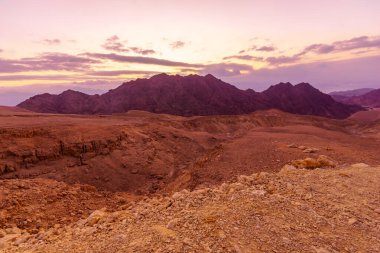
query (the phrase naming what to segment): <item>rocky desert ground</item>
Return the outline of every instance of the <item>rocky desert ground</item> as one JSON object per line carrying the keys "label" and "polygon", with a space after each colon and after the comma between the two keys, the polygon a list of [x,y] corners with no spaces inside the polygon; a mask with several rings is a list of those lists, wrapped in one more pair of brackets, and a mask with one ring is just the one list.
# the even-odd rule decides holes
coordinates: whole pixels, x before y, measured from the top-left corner
{"label": "rocky desert ground", "polygon": [[204,116],[184,117],[133,111],[127,113],[102,116],[39,114],[16,108],[2,107],[0,113],[0,250],[4,252],[319,252],[380,252],[380,154],[380,123],[373,113],[362,120],[364,112],[345,120],[336,120],[313,116],[300,116],[273,110],[235,116]]}

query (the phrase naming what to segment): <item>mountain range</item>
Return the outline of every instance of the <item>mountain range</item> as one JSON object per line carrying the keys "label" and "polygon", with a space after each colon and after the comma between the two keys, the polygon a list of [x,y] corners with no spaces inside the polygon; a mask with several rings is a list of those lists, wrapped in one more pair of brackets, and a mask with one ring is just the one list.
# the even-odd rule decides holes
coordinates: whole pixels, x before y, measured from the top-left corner
{"label": "mountain range", "polygon": [[147,79],[138,79],[124,83],[102,95],[89,95],[76,91],[68,90],[58,95],[54,95],[46,93],[32,97],[21,103],[17,106],[34,112],[72,114],[103,114],[122,113],[131,110],[137,110],[185,116],[204,115],[226,115],[243,114],[265,109],[277,109],[287,112],[299,114],[323,116],[333,118],[345,118],[358,111],[363,110],[362,106],[339,103],[330,96],[321,92],[307,83],[302,83],[295,85],[288,83],[281,83],[274,85],[262,92],[256,92],[252,89],[241,90],[209,74],[205,76],[193,75],[184,76],[176,75],[159,74]]}
{"label": "mountain range", "polygon": [[371,108],[380,108],[380,89],[362,89],[360,90],[356,90],[360,92],[338,93],[330,93],[330,94],[336,101],[347,104],[351,104],[360,105],[364,107]]}
{"label": "mountain range", "polygon": [[360,96],[365,94],[376,89],[372,88],[359,88],[361,89],[346,90],[342,91],[337,91],[331,92],[328,94],[334,97],[335,96],[347,97]]}

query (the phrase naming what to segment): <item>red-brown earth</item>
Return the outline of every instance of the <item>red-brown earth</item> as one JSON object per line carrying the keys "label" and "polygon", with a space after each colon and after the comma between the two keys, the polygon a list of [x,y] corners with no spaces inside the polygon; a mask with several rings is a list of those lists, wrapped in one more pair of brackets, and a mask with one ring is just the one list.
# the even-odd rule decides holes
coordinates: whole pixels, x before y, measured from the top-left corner
{"label": "red-brown earth", "polygon": [[5,229],[14,226],[26,229],[32,233],[43,228],[64,225],[85,217],[94,210],[105,207],[110,211],[126,207],[133,201],[153,195],[164,195],[185,189],[192,190],[216,185],[233,180],[240,175],[248,175],[258,172],[276,172],[293,160],[326,155],[340,165],[350,164],[363,162],[374,166],[380,164],[378,149],[380,145],[380,121],[363,122],[354,119],[336,120],[312,116],[293,115],[275,110],[255,112],[251,114],[235,116],[207,116],[183,117],[134,111],[123,114],[101,116],[41,114],[3,108],[0,117],[0,166],[1,170],[0,183],[0,226]]}

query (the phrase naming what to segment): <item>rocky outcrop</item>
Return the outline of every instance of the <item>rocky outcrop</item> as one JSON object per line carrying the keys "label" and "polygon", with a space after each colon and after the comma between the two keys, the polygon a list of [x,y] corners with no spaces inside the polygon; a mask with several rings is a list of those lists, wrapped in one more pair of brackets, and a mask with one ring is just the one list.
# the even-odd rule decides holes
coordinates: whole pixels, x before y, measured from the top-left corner
{"label": "rocky outcrop", "polygon": [[380,218],[379,197],[380,168],[361,164],[356,164],[345,168],[308,170],[286,167],[278,173],[260,173],[238,177],[235,181],[211,188],[204,188],[193,191],[184,190],[168,196],[157,196],[136,202],[128,202],[116,211],[109,211],[103,208],[94,211],[85,218],[66,226],[58,224],[47,229],[41,229],[32,234],[15,226],[0,231],[4,236],[0,240],[0,246],[4,253],[17,252],[105,252],[150,252],[327,252],[380,252],[380,239],[378,235],[378,222]]}

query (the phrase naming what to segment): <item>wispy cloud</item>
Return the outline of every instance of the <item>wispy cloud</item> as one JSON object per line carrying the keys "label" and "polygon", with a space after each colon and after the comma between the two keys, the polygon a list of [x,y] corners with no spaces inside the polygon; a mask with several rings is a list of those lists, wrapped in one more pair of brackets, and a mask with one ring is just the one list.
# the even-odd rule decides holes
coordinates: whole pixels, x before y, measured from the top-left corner
{"label": "wispy cloud", "polygon": [[320,89],[327,92],[336,90],[362,88],[365,87],[380,88],[380,71],[380,56],[373,56],[371,57],[365,57],[336,61],[330,61],[296,64],[289,66],[282,66],[275,68],[265,68],[254,70],[247,74],[226,77],[225,80],[242,88],[252,88],[255,90],[261,90],[265,89],[270,85],[282,82],[290,82],[294,83],[307,82]]}
{"label": "wispy cloud", "polygon": [[272,57],[268,57],[264,60],[271,65],[280,65],[285,64],[294,63],[300,60],[300,56],[296,55],[292,56],[284,56]]}
{"label": "wispy cloud", "polygon": [[151,49],[146,49],[139,47],[134,46],[128,47],[126,46],[128,42],[124,41],[124,42],[120,40],[120,38],[116,35],[115,35],[106,39],[105,43],[101,46],[105,49],[109,51],[112,51],[120,53],[132,52],[136,54],[144,55],[155,54],[156,52],[155,50]]}
{"label": "wispy cloud", "polygon": [[360,36],[362,37],[356,37],[351,39],[339,41],[334,42],[330,44],[313,44],[309,46],[306,47],[303,51],[299,53],[299,55],[303,55],[308,53],[323,54],[331,53],[336,52],[348,51],[357,49],[370,48],[380,48],[380,36],[374,37],[364,36]]}
{"label": "wispy cloud", "polygon": [[246,53],[254,51],[263,52],[272,52],[276,50],[276,47],[267,45],[263,46],[260,46],[254,45],[246,49],[239,51],[239,55],[240,54]]}
{"label": "wispy cloud", "polygon": [[175,41],[170,44],[170,45],[172,49],[177,49],[182,48],[187,44],[183,41]]}
{"label": "wispy cloud", "polygon": [[91,68],[91,64],[95,64],[100,62],[99,60],[78,56],[60,53],[44,53],[40,55],[35,57],[16,59],[0,59],[0,73],[13,73],[17,72],[38,71],[47,71],[51,70],[60,71],[80,71],[87,70]]}
{"label": "wispy cloud", "polygon": [[210,73],[220,77],[233,76],[240,75],[244,73],[245,72],[249,72],[253,71],[253,70],[252,66],[244,64],[228,63],[218,63],[220,64],[215,64],[205,65],[203,69],[198,72],[201,74],[206,74]]}
{"label": "wispy cloud", "polygon": [[144,55],[155,54],[156,52],[155,50],[151,49],[144,49],[137,47],[130,47],[129,49],[133,51],[134,53]]}
{"label": "wispy cloud", "polygon": [[173,61],[162,59],[150,57],[134,56],[127,56],[118,54],[110,53],[112,54],[92,53],[85,53],[84,56],[86,56],[97,59],[109,60],[119,62],[137,63],[140,64],[159,65],[163,66],[182,67],[190,67],[199,68],[203,66],[202,64],[192,64],[183,62]]}
{"label": "wispy cloud", "polygon": [[250,52],[256,49],[258,47],[255,46],[253,46],[251,47],[240,51],[237,53],[241,54]]}
{"label": "wispy cloud", "polygon": [[265,59],[262,57],[260,57],[248,55],[231,55],[233,56],[228,56],[223,58],[223,60],[229,60],[234,59],[250,61],[262,61]]}
{"label": "wispy cloud", "polygon": [[42,42],[47,45],[49,46],[53,46],[61,44],[61,40],[56,38],[54,39],[44,39]]}
{"label": "wispy cloud", "polygon": [[275,47],[271,46],[264,46],[257,48],[256,51],[269,52],[275,51],[276,49]]}
{"label": "wispy cloud", "polygon": [[142,75],[140,74],[147,75],[151,75],[160,73],[162,72],[150,71],[131,70],[112,70],[108,71],[97,71],[89,72],[85,73],[88,75],[95,76],[113,76],[130,75]]}
{"label": "wispy cloud", "polygon": [[129,48],[128,50],[125,46],[126,43],[121,42],[119,37],[116,35],[114,35],[106,39],[106,42],[101,46],[105,49],[110,51],[121,52],[129,52]]}
{"label": "wispy cloud", "polygon": [[368,37],[370,36],[361,36],[346,40],[336,41],[332,43],[328,44],[312,44],[306,47],[298,53],[291,55],[274,55],[266,57],[255,57],[248,55],[240,55],[243,53],[251,51],[264,52],[270,53],[276,51],[276,48],[273,46],[260,46],[262,47],[253,46],[247,49],[239,51],[239,55],[229,56],[225,57],[224,60],[239,59],[237,60],[257,61],[266,62],[267,64],[275,66],[293,64],[299,63],[302,60],[308,55],[312,54],[316,55],[329,54],[350,51],[354,53],[364,53],[370,50],[376,50],[380,49],[380,36]]}

